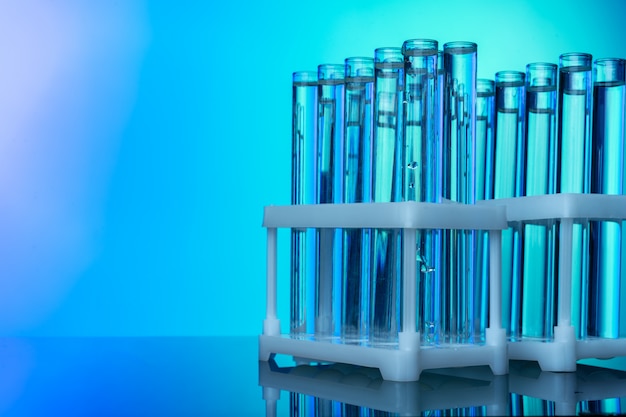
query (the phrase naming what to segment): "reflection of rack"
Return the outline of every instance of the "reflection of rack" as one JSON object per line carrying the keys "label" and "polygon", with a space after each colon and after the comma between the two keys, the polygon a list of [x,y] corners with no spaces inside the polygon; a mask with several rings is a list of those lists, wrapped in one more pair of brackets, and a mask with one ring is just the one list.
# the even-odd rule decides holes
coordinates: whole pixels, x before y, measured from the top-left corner
{"label": "reflection of rack", "polygon": [[[402,202],[398,203],[372,203],[271,206],[265,208],[263,225],[267,230],[267,307],[263,330],[259,340],[259,358],[266,362],[274,354],[285,354],[320,362],[334,362],[379,368],[384,379],[396,381],[413,381],[418,379],[422,370],[445,367],[457,367],[477,365],[489,365],[495,374],[505,374],[507,370],[506,334],[501,324],[500,242],[502,229],[507,227],[504,208],[450,203],[431,203]],[[403,242],[402,265],[402,308],[403,328],[398,335],[398,341],[395,346],[382,348],[359,345],[352,345],[315,339],[294,338],[280,334],[280,324],[276,314],[277,308],[277,273],[276,269],[277,239],[277,228],[315,228],[332,236],[328,231],[337,228],[401,229]],[[452,229],[489,230],[491,258],[489,286],[490,322],[485,334],[485,344],[456,344],[425,348],[420,346],[420,333],[416,331],[417,296],[415,250],[417,241],[415,232],[419,229]]]}
{"label": "reflection of rack", "polygon": [[280,368],[271,360],[267,362],[259,361],[259,383],[263,388],[269,417],[273,414],[281,390],[288,391],[369,409],[404,415],[418,415],[424,411],[478,407],[485,407],[488,415],[506,415],[508,394],[506,376],[492,376],[489,381],[467,377],[442,375],[426,371],[422,373],[419,382],[398,382],[382,380],[379,372],[374,369],[342,364],[321,366],[311,366],[307,365]]}
{"label": "reflection of rack", "polygon": [[566,277],[570,279],[559,279],[557,301],[559,306],[557,324],[554,328],[554,339],[547,342],[525,340],[509,342],[508,353],[510,359],[531,360],[538,361],[543,370],[562,372],[576,370],[576,360],[588,358],[607,358],[626,355],[626,339],[590,338],[582,340],[576,340],[574,328],[571,324],[572,252],[572,232],[574,224],[597,220],[621,221],[626,219],[626,196],[618,195],[584,194],[555,194],[482,201],[476,205],[485,206],[505,206],[508,223],[512,226],[519,223],[545,224],[555,220],[560,222],[559,233],[559,277]]}
{"label": "reflection of rack", "polygon": [[510,361],[511,371],[509,375],[509,392],[554,402],[554,410],[556,415],[576,415],[577,404],[582,402],[616,398],[626,397],[626,372],[583,365],[578,365],[576,372],[559,373],[553,372],[541,372],[540,368],[537,363],[524,361]]}
{"label": "reflection of rack", "polygon": [[342,364],[319,366],[278,367],[274,361],[259,361],[259,385],[263,387],[269,417],[274,415],[281,391],[286,391],[364,408],[406,415],[417,415],[428,410],[445,410],[465,408],[486,408],[476,414],[503,415],[525,413],[529,410],[516,410],[511,403],[514,394],[553,403],[544,407],[553,409],[554,415],[576,415],[578,410],[583,410],[592,401],[626,398],[626,372],[591,366],[580,365],[576,372],[558,373],[542,371],[536,362],[520,361],[511,361],[508,376],[494,376],[487,366],[430,370],[423,372],[419,382],[395,382],[382,380],[377,370]]}

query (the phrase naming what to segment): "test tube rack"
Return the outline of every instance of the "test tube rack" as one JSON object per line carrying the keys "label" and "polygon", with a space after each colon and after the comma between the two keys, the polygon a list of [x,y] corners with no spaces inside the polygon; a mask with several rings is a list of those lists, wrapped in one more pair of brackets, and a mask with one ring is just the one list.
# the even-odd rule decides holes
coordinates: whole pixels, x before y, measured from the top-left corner
{"label": "test tube rack", "polygon": [[[422,370],[488,364],[496,375],[508,372],[508,360],[536,360],[543,371],[576,372],[577,360],[626,356],[626,338],[608,338],[592,337],[577,339],[570,319],[571,303],[572,228],[574,224],[592,221],[626,221],[626,196],[593,194],[554,194],[482,201],[472,205],[456,203],[423,203],[411,202],[302,205],[265,207],[263,225],[267,230],[267,309],[262,334],[259,340],[259,358],[265,362],[275,354],[285,354],[320,362],[334,362],[379,368],[384,379],[395,381],[417,381]],[[403,315],[405,328],[400,333],[396,348],[381,348],[323,340],[297,338],[281,332],[277,312],[277,228],[314,228],[327,230],[337,228],[394,228],[403,230]],[[420,333],[415,330],[416,291],[414,278],[416,273],[415,256],[411,249],[415,247],[416,229],[457,229],[488,230],[490,238],[490,321],[484,345],[464,344],[432,346],[420,346]],[[541,341],[526,339],[507,341],[501,320],[501,231],[511,226],[528,223],[543,224],[552,221],[559,221],[559,263],[560,277],[557,292],[558,313],[553,340]]]}
{"label": "test tube rack", "polygon": [[[504,206],[484,206],[455,203],[394,202],[389,203],[367,203],[270,206],[264,208],[263,226],[267,231],[267,303],[262,335],[259,339],[259,359],[266,362],[275,354],[291,355],[295,358],[305,358],[312,362],[332,362],[378,368],[385,380],[400,381],[417,381],[422,370],[427,369],[481,365],[489,365],[494,374],[500,375],[508,373],[506,332],[501,323],[501,285],[500,270],[501,231],[508,227]],[[402,229],[402,307],[403,327],[399,334],[396,346],[383,348],[310,338],[301,338],[281,333],[279,320],[277,315],[277,228],[312,228],[327,230],[341,228]],[[417,289],[415,251],[417,242],[416,231],[421,229],[484,230],[489,232],[490,248],[489,306],[490,312],[489,326],[485,330],[485,344],[444,344],[437,346],[421,346],[420,337],[416,324]]]}
{"label": "test tube rack", "polygon": [[585,194],[565,193],[479,201],[476,205],[485,206],[501,206],[506,208],[506,216],[510,226],[522,223],[543,224],[555,220],[559,222],[559,277],[557,293],[557,324],[554,328],[554,339],[549,341],[522,340],[510,341],[508,345],[508,359],[537,361],[542,370],[557,372],[576,372],[576,364],[579,359],[606,358],[626,356],[626,338],[610,338],[590,337],[583,339],[577,339],[571,321],[572,299],[571,295],[572,281],[572,230],[574,224],[592,221],[623,221],[626,217],[626,195]]}

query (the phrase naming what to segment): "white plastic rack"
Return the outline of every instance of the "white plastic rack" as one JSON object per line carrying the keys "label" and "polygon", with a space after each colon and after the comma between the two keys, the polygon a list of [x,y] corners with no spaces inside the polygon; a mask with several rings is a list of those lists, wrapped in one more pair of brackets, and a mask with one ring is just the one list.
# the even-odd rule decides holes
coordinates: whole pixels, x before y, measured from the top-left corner
{"label": "white plastic rack", "polygon": [[[368,203],[271,206],[265,207],[263,225],[267,231],[267,305],[262,334],[259,339],[259,359],[266,362],[275,354],[291,355],[295,358],[306,358],[312,362],[332,362],[378,368],[384,380],[401,381],[417,381],[422,370],[427,369],[488,365],[494,374],[500,375],[508,373],[508,366],[506,332],[501,323],[501,276],[500,271],[501,231],[508,227],[504,207],[471,205],[456,203],[433,203],[399,202],[395,203]],[[392,349],[317,340],[313,338],[297,338],[281,333],[277,312],[277,228],[306,228],[327,229],[344,228],[401,229],[403,242],[402,265],[402,306],[403,328],[398,335],[398,341]],[[416,331],[416,264],[415,259],[416,231],[420,229],[488,230],[490,238],[490,260],[489,327],[485,329],[485,344],[456,344],[421,347],[420,333]]]}
{"label": "white plastic rack", "polygon": [[574,327],[571,323],[572,299],[571,295],[572,241],[573,224],[591,221],[621,221],[626,219],[626,195],[579,194],[565,193],[558,194],[481,201],[476,204],[485,207],[505,206],[507,219],[511,226],[521,223],[544,224],[555,221],[559,221],[559,277],[556,303],[559,307],[557,313],[557,324],[554,328],[554,339],[549,341],[522,340],[509,342],[508,355],[510,359],[529,360],[538,361],[543,371],[565,372],[576,371],[576,360],[592,358],[610,358],[618,356],[626,356],[626,338],[595,338],[576,339]]}

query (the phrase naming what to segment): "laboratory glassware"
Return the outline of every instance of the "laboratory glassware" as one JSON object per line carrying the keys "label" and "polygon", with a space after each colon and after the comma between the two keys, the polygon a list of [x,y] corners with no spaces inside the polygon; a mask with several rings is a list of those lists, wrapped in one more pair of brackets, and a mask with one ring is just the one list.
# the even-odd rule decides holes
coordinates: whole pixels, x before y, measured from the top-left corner
{"label": "laboratory glassware", "polygon": [[[345,113],[343,165],[343,203],[371,203],[371,159],[373,127],[373,109],[374,59],[369,57],[352,57],[345,60],[345,99],[344,103]],[[370,229],[359,229],[347,228],[342,230],[341,285],[341,334],[345,341],[363,342],[367,340],[368,333],[369,299],[369,251]]]}
{"label": "laboratory glassware", "polygon": [[[316,200],[316,175],[317,109],[317,71],[297,71],[292,74],[292,155],[291,176],[292,180],[291,197],[291,204],[314,204]],[[316,234],[314,229],[292,229],[291,234],[290,334],[314,334],[314,310],[315,294],[314,290],[317,258],[316,245]]]}
{"label": "laboratory glassware", "polygon": [[[318,106],[317,177],[317,204],[340,204],[342,199],[344,114],[345,64],[323,64],[318,66]],[[339,294],[341,282],[341,264],[340,259],[342,248],[341,229],[319,229],[318,234],[318,266],[316,286],[316,312],[315,333],[320,336],[335,336],[339,335],[340,319],[340,299]]]}

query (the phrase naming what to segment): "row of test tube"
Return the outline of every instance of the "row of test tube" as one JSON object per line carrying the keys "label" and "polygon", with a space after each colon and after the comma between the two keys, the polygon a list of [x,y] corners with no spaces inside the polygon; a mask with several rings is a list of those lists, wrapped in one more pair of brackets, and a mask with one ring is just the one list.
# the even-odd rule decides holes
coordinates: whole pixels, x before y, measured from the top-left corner
{"label": "row of test tube", "polygon": [[[624,59],[593,59],[588,53],[561,54],[558,63],[529,63],[524,71],[499,71],[493,79],[477,79],[477,44],[470,42],[448,42],[441,51],[435,39],[410,39],[400,47],[376,48],[373,57],[348,57],[343,64],[320,64],[317,70],[293,73],[292,204],[374,203],[407,201],[473,204],[479,200],[565,192],[623,194],[624,190],[624,151],[625,63]],[[290,331],[291,337],[339,338],[342,342],[373,345],[396,343],[401,324],[401,231],[380,229],[292,229]],[[488,320],[488,236],[480,231],[466,230],[418,230],[416,253],[419,306],[416,317],[423,344],[483,343]],[[556,315],[555,289],[558,277],[558,221],[548,225],[521,225],[504,230],[502,247],[503,283],[503,323],[511,339],[532,338],[551,339]],[[626,337],[626,323],[619,322],[623,246],[620,223],[589,222],[576,225],[572,321],[579,336]]]}

